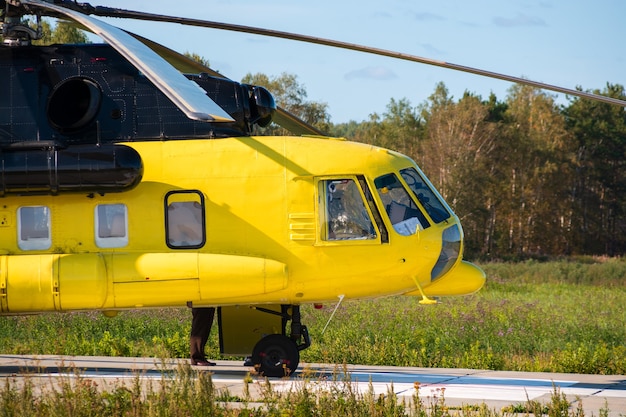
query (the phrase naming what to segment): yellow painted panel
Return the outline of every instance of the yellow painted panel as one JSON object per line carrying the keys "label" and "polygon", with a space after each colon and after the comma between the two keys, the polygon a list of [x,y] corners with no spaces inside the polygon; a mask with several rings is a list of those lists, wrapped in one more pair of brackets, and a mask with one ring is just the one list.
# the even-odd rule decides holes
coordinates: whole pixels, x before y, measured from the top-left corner
{"label": "yellow painted panel", "polygon": [[285,264],[269,259],[245,256],[214,254],[199,254],[200,290],[203,299],[219,299],[240,297],[250,295],[260,295],[284,289],[287,285],[287,268]]}
{"label": "yellow painted panel", "polygon": [[[287,285],[287,270],[285,264],[269,259],[245,256],[188,252],[166,253],[114,253],[107,256],[115,289],[115,308],[155,305],[176,305],[190,301],[225,299],[244,296],[254,296],[284,289]],[[162,281],[164,285],[153,285]],[[154,294],[147,298],[147,293]]]}
{"label": "yellow painted panel", "polygon": [[198,278],[198,254],[194,252],[180,252],[178,253],[116,253],[109,256],[113,278],[113,282],[152,281]]}
{"label": "yellow painted panel", "polygon": [[179,279],[175,280],[148,281],[140,282],[128,282],[114,283],[115,308],[134,308],[147,307],[170,306],[181,306],[192,300],[198,299],[199,296],[197,279]]}
{"label": "yellow painted panel", "polygon": [[12,226],[13,220],[12,222],[12,217],[11,212],[10,212],[6,210],[0,210],[0,227],[8,227]]}
{"label": "yellow painted panel", "polygon": [[85,309],[97,309],[103,307],[107,296],[107,280],[106,269],[103,257],[97,254],[72,254],[59,257],[58,263],[59,279],[60,306],[62,310]]}
{"label": "yellow painted panel", "polygon": [[129,308],[157,306],[172,306],[183,305],[187,302],[198,299],[199,295],[198,278],[198,254],[194,252],[188,252],[166,253],[116,253],[108,256],[107,261],[111,266],[114,296],[114,307],[119,308]]}
{"label": "yellow painted panel", "polygon": [[[282,319],[280,316],[257,310],[250,306],[231,306],[229,307],[221,307],[219,312],[220,350],[222,354],[247,356],[251,354],[254,347],[257,342],[266,335],[282,333]],[[279,305],[262,305],[263,308],[278,312],[282,311]]]}
{"label": "yellow painted panel", "polygon": [[9,256],[7,260],[7,284],[6,293],[9,313],[55,311],[55,305],[58,301],[57,282],[57,271],[55,267],[58,255],[26,255],[22,256]]}

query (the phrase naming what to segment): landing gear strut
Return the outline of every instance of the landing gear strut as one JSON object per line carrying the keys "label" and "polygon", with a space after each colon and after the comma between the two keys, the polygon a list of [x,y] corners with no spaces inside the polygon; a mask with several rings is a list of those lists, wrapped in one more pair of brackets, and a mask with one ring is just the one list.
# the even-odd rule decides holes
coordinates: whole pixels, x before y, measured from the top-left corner
{"label": "landing gear strut", "polygon": [[299,364],[300,356],[300,351],[309,347],[311,343],[307,327],[301,323],[300,305],[259,305],[257,306],[239,306],[219,307],[218,314],[220,337],[220,347],[221,353],[226,355],[249,356],[247,363],[254,367],[258,374],[269,377],[282,377],[289,376],[295,372]]}
{"label": "landing gear strut", "polygon": [[[281,312],[257,307],[257,310],[267,313],[281,316],[282,320],[282,334],[271,334],[264,337],[254,346],[252,357],[252,363],[259,374],[270,377],[282,377],[289,376],[297,369],[299,362],[299,351],[308,348],[311,344],[307,327],[301,324],[300,310],[300,306],[296,305],[281,305]],[[291,320],[291,330],[289,336],[286,335],[286,328],[289,320]]]}

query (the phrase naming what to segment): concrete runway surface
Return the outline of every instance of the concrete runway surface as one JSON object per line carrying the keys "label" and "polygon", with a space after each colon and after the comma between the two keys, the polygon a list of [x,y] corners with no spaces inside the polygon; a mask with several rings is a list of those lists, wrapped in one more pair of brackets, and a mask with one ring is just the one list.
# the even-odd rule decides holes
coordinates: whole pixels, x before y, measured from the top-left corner
{"label": "concrete runway surface", "polygon": [[[490,408],[499,412],[505,406],[524,404],[529,400],[548,403],[556,387],[568,397],[573,411],[581,400],[586,416],[599,416],[602,409],[609,409],[609,417],[626,417],[626,376],[615,375],[611,376],[475,370],[349,365],[342,366],[301,363],[295,375],[288,379],[274,378],[268,379],[275,391],[295,389],[306,380],[308,384],[324,389],[335,382],[341,376],[348,375],[358,392],[366,392],[372,386],[376,394],[387,394],[391,386],[399,398],[412,398],[418,388],[420,397],[427,405],[444,395],[446,404],[450,406],[486,404]],[[163,360],[152,358],[94,357],[35,355],[0,355],[0,384],[10,378],[17,383],[25,378],[31,378],[35,386],[46,387],[60,377],[81,377],[93,380],[103,387],[133,381],[140,375],[143,381],[152,381],[167,377],[167,372],[189,363],[185,360]],[[227,389],[230,394],[243,397],[244,379],[253,368],[244,367],[241,361],[218,360],[215,367],[194,368],[210,371],[216,389]],[[252,376],[253,381],[249,391],[254,398],[256,384],[265,383],[265,378]]]}

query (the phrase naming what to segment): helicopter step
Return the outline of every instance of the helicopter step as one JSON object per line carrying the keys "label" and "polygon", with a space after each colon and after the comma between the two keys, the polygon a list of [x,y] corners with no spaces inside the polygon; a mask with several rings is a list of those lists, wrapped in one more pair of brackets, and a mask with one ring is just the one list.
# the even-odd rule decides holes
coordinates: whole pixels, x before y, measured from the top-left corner
{"label": "helicopter step", "polygon": [[[292,375],[299,365],[299,352],[309,347],[311,343],[307,327],[301,324],[300,317],[300,305],[264,305],[262,306],[226,306],[218,308],[219,337],[220,351],[223,355],[248,356],[259,374],[270,377],[282,377]],[[290,333],[287,335],[287,327],[290,323]]]}

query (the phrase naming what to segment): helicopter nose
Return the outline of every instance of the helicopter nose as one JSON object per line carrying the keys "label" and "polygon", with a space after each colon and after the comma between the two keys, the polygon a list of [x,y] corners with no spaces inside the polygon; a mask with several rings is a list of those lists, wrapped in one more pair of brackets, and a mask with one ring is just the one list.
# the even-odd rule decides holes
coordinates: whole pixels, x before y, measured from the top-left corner
{"label": "helicopter nose", "polygon": [[416,282],[418,289],[404,294],[424,297],[425,302],[430,297],[458,296],[471,294],[483,287],[487,277],[481,268],[469,262],[462,260],[462,241],[463,237],[461,228],[458,222],[445,227],[440,233],[441,245],[439,256],[432,269],[430,282]]}
{"label": "helicopter nose", "polygon": [[431,272],[431,281],[434,281],[449,271],[451,267],[455,264],[461,253],[461,232],[458,224],[453,224],[453,225],[445,229],[442,234],[442,246],[439,257]]}
{"label": "helicopter nose", "polygon": [[467,261],[461,261],[457,265],[435,281],[423,288],[423,293],[427,296],[433,297],[444,296],[453,296],[468,295],[474,293],[482,288],[486,280],[486,276],[483,270],[479,267]]}
{"label": "helicopter nose", "polygon": [[464,295],[473,293],[479,290],[484,285],[486,278],[485,274],[478,266],[466,261],[457,262],[462,255],[462,232],[459,224],[455,223],[443,230],[442,235],[442,247],[437,261],[431,271],[431,284],[424,287],[424,294],[428,296]]}

